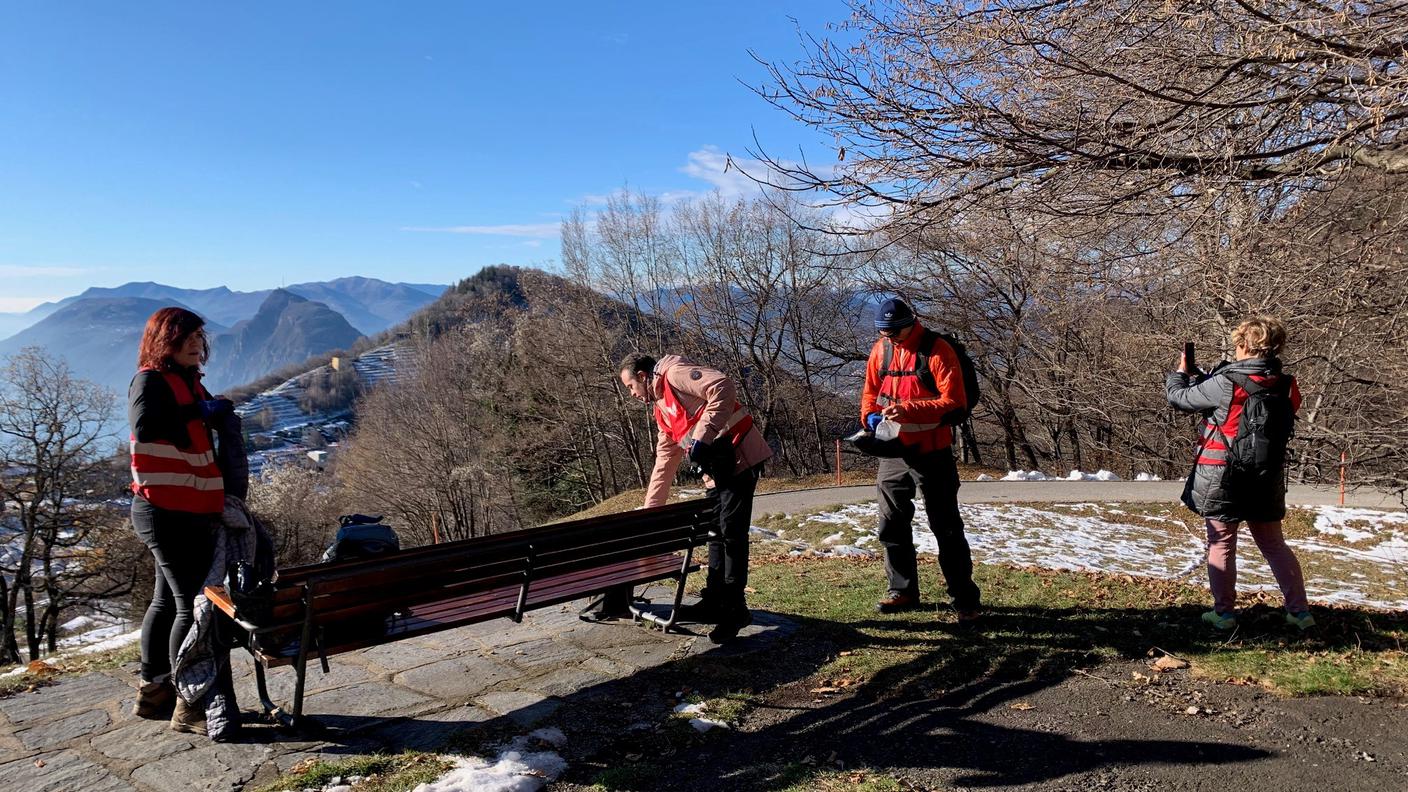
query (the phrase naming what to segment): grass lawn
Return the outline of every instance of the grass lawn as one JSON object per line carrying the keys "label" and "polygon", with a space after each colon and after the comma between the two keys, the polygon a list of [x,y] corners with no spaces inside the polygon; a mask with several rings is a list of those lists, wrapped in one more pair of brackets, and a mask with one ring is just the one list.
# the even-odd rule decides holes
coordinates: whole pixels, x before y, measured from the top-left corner
{"label": "grass lawn", "polygon": [[453,768],[453,763],[439,755],[419,752],[408,752],[396,755],[373,755],[333,761],[308,760],[277,781],[256,788],[251,792],[279,792],[309,789],[322,789],[336,779],[341,779],[343,784],[351,785],[349,779],[358,778],[354,788],[359,792],[406,792],[421,784],[433,781]]}
{"label": "grass lawn", "polygon": [[[1271,594],[1246,595],[1241,626],[1232,635],[1216,634],[1197,619],[1209,602],[1204,588],[1149,578],[979,565],[975,571],[988,611],[981,630],[971,635],[959,631],[952,612],[930,610],[894,616],[877,615],[872,606],[883,590],[883,568],[879,561],[862,559],[773,559],[755,565],[750,582],[754,606],[807,618],[809,629],[826,634],[842,651],[817,673],[822,686],[859,686],[884,674],[888,690],[937,694],[994,674],[1061,675],[1104,662],[1170,654],[1191,662],[1195,673],[1215,680],[1257,684],[1286,695],[1340,694],[1397,695],[1408,693],[1408,657],[1402,645],[1408,637],[1408,615],[1347,608],[1316,608],[1319,627],[1303,637],[1286,626]],[[929,591],[940,590],[934,559],[921,557],[921,573]]]}

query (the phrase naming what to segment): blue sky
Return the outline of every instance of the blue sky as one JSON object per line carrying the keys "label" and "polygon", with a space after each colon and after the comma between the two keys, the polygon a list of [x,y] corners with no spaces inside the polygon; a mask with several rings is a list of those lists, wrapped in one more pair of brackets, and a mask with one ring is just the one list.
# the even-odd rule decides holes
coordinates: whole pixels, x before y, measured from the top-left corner
{"label": "blue sky", "polygon": [[747,50],[786,62],[801,55],[797,26],[816,35],[848,13],[841,0],[774,2],[493,4],[464,2],[128,3],[0,0],[0,311],[16,311],[90,287],[147,279],[192,288],[222,285],[244,290],[355,274],[417,282],[450,282],[493,262],[550,266],[559,255],[555,224],[573,208],[626,185],[651,194],[745,190],[737,173],[722,174],[723,154],[745,155],[755,133],[771,153],[794,158],[800,149],[824,157],[824,142],[744,87],[765,77]]}

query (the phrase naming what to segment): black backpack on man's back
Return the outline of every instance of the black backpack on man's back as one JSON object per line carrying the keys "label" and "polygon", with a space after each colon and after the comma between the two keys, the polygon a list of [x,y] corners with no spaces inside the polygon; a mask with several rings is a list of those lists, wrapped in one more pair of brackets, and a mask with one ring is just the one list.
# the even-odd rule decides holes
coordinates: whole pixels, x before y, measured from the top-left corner
{"label": "black backpack on man's back", "polygon": [[960,426],[970,418],[980,399],[980,386],[974,362],[963,344],[950,334],[944,334],[925,328],[917,350],[914,369],[910,371],[890,371],[894,343],[888,341],[884,344],[880,372],[882,376],[915,376],[926,390],[933,394],[938,395],[938,386],[929,367],[929,359],[938,340],[942,339],[953,349],[960,365],[964,386],[966,405],[952,410],[941,418],[940,423],[950,426]]}

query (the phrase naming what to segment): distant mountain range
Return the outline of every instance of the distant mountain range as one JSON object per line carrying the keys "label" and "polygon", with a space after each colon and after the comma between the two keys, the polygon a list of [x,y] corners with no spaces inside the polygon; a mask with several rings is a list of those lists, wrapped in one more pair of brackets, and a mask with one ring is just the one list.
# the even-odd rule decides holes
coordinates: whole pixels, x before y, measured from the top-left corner
{"label": "distant mountain range", "polygon": [[[326,305],[339,313],[363,335],[372,335],[397,324],[444,292],[447,285],[392,283],[366,277],[346,277],[324,282],[310,282],[281,287],[285,291]],[[209,321],[228,326],[252,317],[275,289],[246,292],[233,291],[223,286],[209,289],[185,289],[152,282],[134,282],[115,287],[92,287],[77,295],[54,302],[44,303],[24,313],[0,313],[0,339],[6,338],[81,300],[97,298],[141,298],[175,302],[199,313]]]}
{"label": "distant mountain range", "polygon": [[366,278],[354,277],[254,292],[235,292],[223,287],[203,290],[182,289],[154,283],[132,283],[114,288],[92,288],[75,297],[39,306],[23,315],[29,324],[0,343],[0,356],[9,355],[26,346],[40,346],[66,359],[76,376],[114,388],[124,400],[128,383],[135,370],[137,351],[145,321],[158,308],[171,305],[183,306],[207,318],[212,350],[206,381],[213,391],[252,381],[278,368],[351,345],[363,335],[370,335],[405,321],[414,312],[434,301],[447,287],[435,285],[392,283]]}

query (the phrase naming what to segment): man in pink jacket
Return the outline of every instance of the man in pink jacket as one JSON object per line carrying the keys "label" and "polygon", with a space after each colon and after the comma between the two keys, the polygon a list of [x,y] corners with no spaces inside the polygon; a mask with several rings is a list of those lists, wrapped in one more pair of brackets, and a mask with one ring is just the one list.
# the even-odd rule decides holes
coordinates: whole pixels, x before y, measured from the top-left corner
{"label": "man in pink jacket", "polygon": [[652,405],[658,428],[654,465],[644,503],[645,509],[664,505],[680,464],[687,458],[701,467],[707,492],[718,510],[719,528],[709,541],[707,584],[697,605],[680,607],[681,619],[717,625],[708,637],[717,644],[733,639],[752,620],[745,601],[752,503],[758,475],[772,452],[737,397],[736,385],[723,373],[670,354],[657,360],[649,355],[632,355],[619,366],[620,382],[639,400]]}

